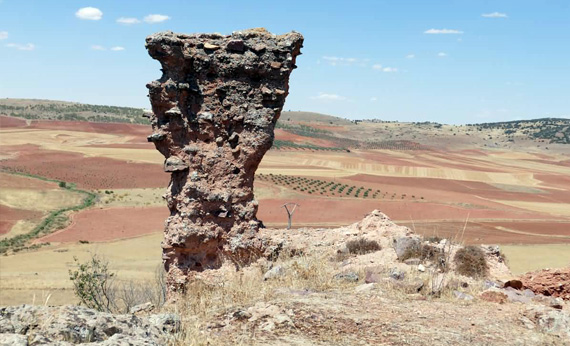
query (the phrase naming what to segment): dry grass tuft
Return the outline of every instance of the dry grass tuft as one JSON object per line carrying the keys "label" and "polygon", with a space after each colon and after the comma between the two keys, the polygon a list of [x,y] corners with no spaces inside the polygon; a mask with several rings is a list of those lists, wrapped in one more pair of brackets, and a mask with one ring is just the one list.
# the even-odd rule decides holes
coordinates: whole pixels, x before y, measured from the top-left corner
{"label": "dry grass tuft", "polygon": [[462,275],[468,276],[474,278],[481,278],[487,276],[489,269],[487,262],[485,258],[485,253],[480,247],[476,246],[467,246],[462,248],[457,251],[455,256],[454,261],[456,265],[456,272]]}
{"label": "dry grass tuft", "polygon": [[378,251],[382,250],[381,249],[381,245],[377,242],[372,240],[368,240],[364,238],[359,238],[359,239],[348,241],[346,244],[349,254],[355,254],[360,255]]}

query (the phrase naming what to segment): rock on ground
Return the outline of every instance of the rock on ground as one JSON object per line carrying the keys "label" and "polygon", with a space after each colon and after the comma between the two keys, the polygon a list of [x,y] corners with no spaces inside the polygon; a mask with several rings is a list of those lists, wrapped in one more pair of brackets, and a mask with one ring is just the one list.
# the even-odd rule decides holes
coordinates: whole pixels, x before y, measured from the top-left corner
{"label": "rock on ground", "polygon": [[160,314],[141,317],[126,314],[122,315],[101,312],[80,306],[69,306],[51,307],[27,305],[0,307],[0,345],[10,345],[45,344],[66,345],[88,343],[99,345],[165,345],[173,334],[178,332],[180,327],[180,320],[178,316],[173,314]]}
{"label": "rock on ground", "polygon": [[524,287],[530,289],[535,293],[547,296],[559,297],[565,300],[570,300],[570,267],[566,268],[553,270],[547,269],[525,274],[520,279]]}

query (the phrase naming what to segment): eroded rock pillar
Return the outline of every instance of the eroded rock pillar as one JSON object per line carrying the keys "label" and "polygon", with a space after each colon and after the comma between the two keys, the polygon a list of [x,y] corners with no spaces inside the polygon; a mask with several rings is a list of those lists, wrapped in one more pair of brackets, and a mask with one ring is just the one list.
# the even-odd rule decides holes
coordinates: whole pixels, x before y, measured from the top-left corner
{"label": "eroded rock pillar", "polygon": [[252,29],[225,36],[218,34],[195,34],[191,35],[162,32],[147,37],[146,44],[150,56],[162,63],[162,78],[147,84],[153,112],[148,114],[154,131],[148,138],[165,157],[164,170],[171,173],[171,180],[165,198],[171,213],[166,221],[163,248],[163,259],[167,273],[167,284],[170,292],[182,289],[186,283],[196,272],[219,268],[224,259],[246,261],[252,253],[261,250],[261,245],[256,235],[260,225],[256,215],[258,205],[253,196],[254,174],[263,156],[271,146],[274,138],[274,126],[280,115],[288,90],[288,81],[303,42],[303,36],[294,32],[279,36],[273,35],[263,29]]}

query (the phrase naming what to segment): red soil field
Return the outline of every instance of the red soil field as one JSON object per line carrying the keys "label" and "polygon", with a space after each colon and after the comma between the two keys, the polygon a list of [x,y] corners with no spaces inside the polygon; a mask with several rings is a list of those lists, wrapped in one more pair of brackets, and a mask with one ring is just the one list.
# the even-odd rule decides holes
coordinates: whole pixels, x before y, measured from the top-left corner
{"label": "red soil field", "polygon": [[559,174],[560,175],[552,174],[535,174],[534,177],[539,180],[550,186],[557,188],[568,189],[569,186],[570,188],[570,177],[569,175],[565,175]]}
{"label": "red soil field", "polygon": [[111,134],[123,134],[135,136],[142,138],[146,141],[146,138],[151,132],[150,126],[145,125],[118,123],[96,123],[92,122],[70,121],[33,120],[28,128],[37,129],[47,129],[64,130],[84,132],[102,133]]}
{"label": "red soil field", "polygon": [[38,218],[43,214],[38,211],[34,211],[18,209],[8,207],[0,204],[0,234],[4,234],[8,233],[13,226],[20,220],[26,220]]}
{"label": "red soil field", "polygon": [[[467,203],[473,203],[490,206],[497,206],[497,204],[483,199],[521,201],[550,203],[555,202],[568,203],[570,200],[570,194],[566,191],[551,189],[540,187],[541,193],[517,192],[510,192],[488,184],[480,182],[452,180],[433,178],[396,177],[378,176],[361,174],[342,178],[343,182],[353,184],[361,182],[373,188],[379,188],[383,191],[394,192],[398,194],[405,193],[409,195],[424,196],[426,200],[447,201],[452,201]],[[570,182],[567,184],[561,184],[560,187],[569,188]],[[538,179],[542,179],[535,176]]]}
{"label": "red soil field", "polygon": [[560,235],[568,237],[568,242],[570,242],[570,222],[527,222],[529,221],[522,222],[518,222],[515,221],[511,222],[500,222],[492,223],[493,226],[499,226],[510,229],[518,231],[525,232],[548,235]]}
{"label": "red soil field", "polygon": [[0,115],[0,128],[19,127],[26,127],[27,125],[26,121],[25,119],[17,118],[13,117],[3,116]]}
{"label": "red soil field", "polygon": [[90,209],[72,215],[72,223],[64,229],[44,237],[37,240],[37,242],[77,242],[81,240],[93,242],[100,242],[134,237],[155,232],[162,232],[164,228],[164,222],[169,214],[167,207],[126,208]]}
{"label": "red soil field", "polygon": [[456,169],[473,171],[492,172],[505,172],[505,170],[501,170],[496,168],[490,167],[489,163],[480,161],[476,159],[470,158],[450,152],[436,152],[430,154],[433,156],[438,157],[446,161],[441,161],[435,160],[429,157],[422,157],[418,159],[424,162],[430,163],[432,167],[442,168],[449,168]]}
{"label": "red soil field", "polygon": [[[564,243],[570,243],[570,239],[546,237],[512,233],[501,231],[495,228],[494,223],[480,222],[468,222],[466,226],[464,222],[452,221],[454,222],[399,222],[400,225],[406,226],[427,237],[434,236],[438,236],[442,238],[456,239],[467,244],[541,244]],[[533,222],[536,228],[528,232],[533,234],[535,230],[541,228],[547,228],[557,223],[545,222],[541,223]],[[511,229],[515,226],[507,222],[504,226]],[[464,226],[466,231],[463,233]]]}
{"label": "red soil field", "polygon": [[76,183],[77,187],[91,189],[133,188],[156,187],[166,187],[170,179],[170,175],[163,172],[159,165],[140,163],[131,163],[107,158],[87,157],[80,154],[39,149],[37,146],[26,146],[10,147],[4,146],[3,150],[14,150],[18,152],[17,158],[0,161],[0,167],[41,176],[53,179]]}
{"label": "red soil field", "polygon": [[59,188],[57,184],[53,182],[45,181],[33,178],[30,178],[13,174],[4,173],[0,173],[0,188],[8,188],[27,189],[38,190],[55,189]]}
{"label": "red soil field", "polygon": [[[473,219],[541,219],[544,215],[522,211],[512,210],[500,210],[465,208],[457,206],[426,202],[384,202],[376,200],[351,199],[347,198],[343,201],[323,198],[308,198],[294,201],[300,204],[293,217],[294,223],[303,224],[325,224],[343,225],[361,220],[364,215],[375,209],[380,210],[394,220],[464,220],[468,218]],[[259,208],[258,217],[268,225],[277,223],[284,224],[287,220],[285,211],[281,207],[285,201],[280,199],[264,199],[259,201]]]}

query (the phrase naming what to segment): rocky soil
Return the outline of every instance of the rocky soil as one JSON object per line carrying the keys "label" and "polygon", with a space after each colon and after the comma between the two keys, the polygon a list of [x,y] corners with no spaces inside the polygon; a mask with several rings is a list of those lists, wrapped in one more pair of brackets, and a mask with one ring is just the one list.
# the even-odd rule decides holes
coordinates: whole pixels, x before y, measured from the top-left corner
{"label": "rocky soil", "polygon": [[[570,304],[561,298],[534,292],[526,287],[527,280],[513,277],[495,246],[481,246],[488,265],[487,277],[471,277],[458,274],[454,256],[463,246],[445,240],[420,238],[407,228],[395,224],[383,213],[375,210],[358,223],[335,229],[260,230],[259,235],[268,250],[268,257],[262,257],[253,264],[238,268],[230,260],[218,270],[200,272],[177,302],[162,308],[162,313],[150,312],[148,306],[133,310],[129,315],[113,315],[73,306],[60,307],[22,306],[0,308],[0,345],[80,344],[127,345],[225,345],[229,344],[258,345],[451,345],[463,343],[471,345],[567,345],[570,338]],[[419,256],[404,259],[408,249],[419,245],[441,250],[442,257]]]}

